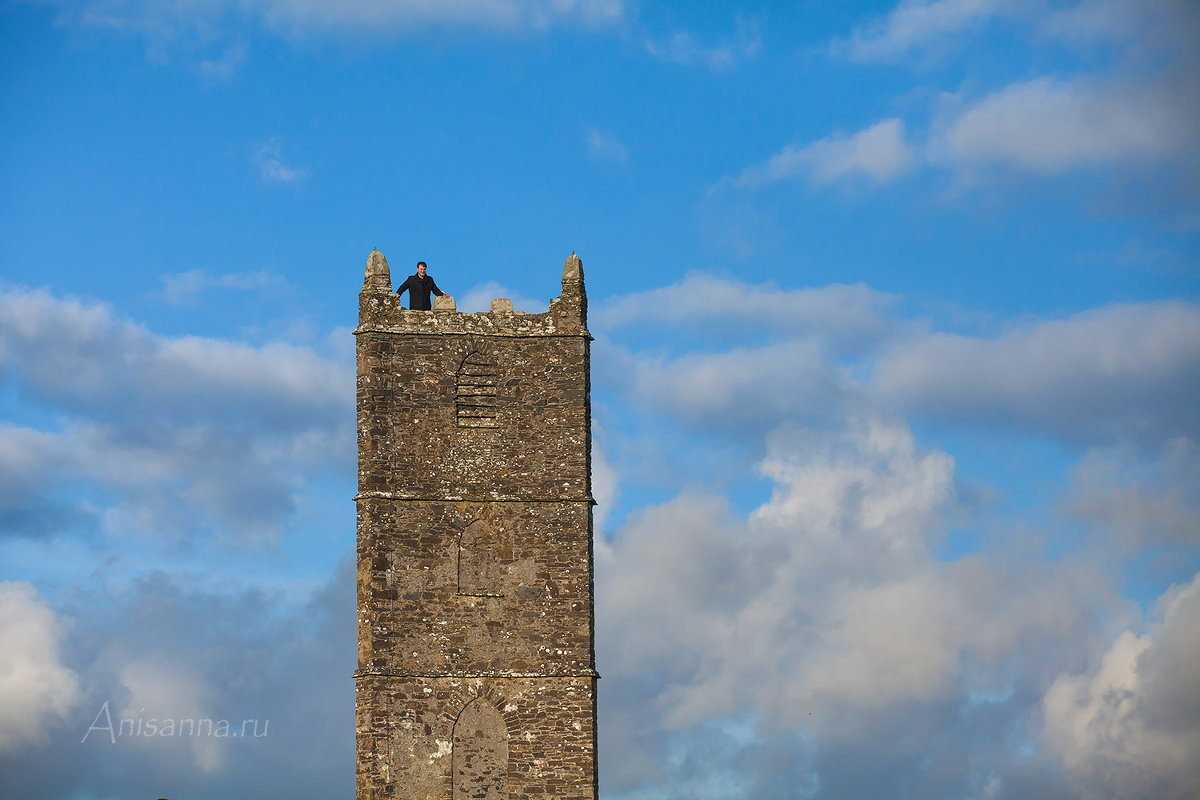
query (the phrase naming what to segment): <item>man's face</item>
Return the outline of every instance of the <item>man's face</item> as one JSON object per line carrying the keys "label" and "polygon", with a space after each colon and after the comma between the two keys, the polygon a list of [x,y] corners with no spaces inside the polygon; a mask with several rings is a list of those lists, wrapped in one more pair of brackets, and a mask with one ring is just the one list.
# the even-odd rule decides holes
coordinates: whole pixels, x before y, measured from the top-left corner
{"label": "man's face", "polygon": [[424,263],[417,265],[417,275],[423,278],[425,276],[427,267]]}

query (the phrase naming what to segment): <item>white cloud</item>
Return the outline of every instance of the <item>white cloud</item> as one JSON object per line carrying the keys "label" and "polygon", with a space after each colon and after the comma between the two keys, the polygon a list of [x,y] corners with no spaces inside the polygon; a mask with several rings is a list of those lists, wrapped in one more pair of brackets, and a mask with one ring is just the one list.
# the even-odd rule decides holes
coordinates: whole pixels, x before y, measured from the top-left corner
{"label": "white cloud", "polygon": [[1022,326],[992,340],[940,333],[900,342],[876,364],[872,387],[886,404],[923,417],[974,424],[1015,426],[1057,439],[1096,444],[1130,441],[1155,448],[1178,435],[1200,440],[1200,309],[1188,303],[1166,302],[1113,306],[1056,320]]}
{"label": "white cloud", "polygon": [[[1093,58],[1100,46],[1112,50],[1096,72],[1025,77],[977,98],[943,94],[925,142],[924,157],[930,164],[954,169],[965,186],[976,182],[985,168],[1005,167],[1043,176],[1091,167],[1134,166],[1144,171],[1167,163],[1184,167],[1182,176],[1168,178],[1181,183],[1188,194],[1200,167],[1194,143],[1200,136],[1200,53],[1193,44],[1200,35],[1200,9],[1185,0],[1146,3],[1135,0],[1085,0],[1064,4],[1032,0],[904,0],[885,17],[857,31],[849,40],[834,41],[833,50],[860,61],[900,60],[1001,20],[1017,22],[1040,48],[1070,46]],[[775,173],[786,173],[802,150],[790,148],[749,176],[762,182]]]}
{"label": "white cloud", "polygon": [[[15,471],[22,462],[30,468],[14,484],[25,491],[0,495],[0,518],[9,523],[3,533],[50,537],[75,532],[76,525],[97,526],[117,537],[137,534],[169,548],[194,535],[211,536],[224,546],[253,547],[269,543],[297,508],[297,495],[306,477],[324,468],[332,460],[347,460],[345,437],[352,434],[347,425],[339,431],[304,430],[287,435],[235,432],[216,421],[180,429],[159,425],[71,423],[60,432],[51,433],[0,425],[0,448],[7,458],[0,462],[0,476]],[[74,491],[84,485],[108,494],[105,505],[98,509],[92,502],[75,498]]]}
{"label": "white cloud", "polygon": [[588,26],[607,26],[619,21],[624,13],[624,4],[619,0],[355,0],[351,2],[329,3],[318,0],[258,0],[263,16],[272,23],[316,31],[328,25],[367,30],[382,26],[389,28],[402,28],[427,25],[475,26],[499,28],[544,27],[560,24],[580,24]]}
{"label": "white cloud", "polygon": [[1091,165],[1136,161],[1161,161],[1190,152],[1200,129],[1189,107],[1166,86],[1077,79],[1061,81],[1043,77],[1009,86],[973,104],[951,118],[929,144],[931,160],[963,166],[1004,164],[1045,175]]}
{"label": "white cloud", "polygon": [[1146,546],[1177,545],[1200,545],[1200,449],[1194,441],[1183,436],[1165,442],[1160,458],[1145,462],[1127,448],[1097,448],[1089,450],[1071,471],[1069,490],[1060,501],[1059,510],[1085,522],[1096,532],[1108,531],[1126,552],[1135,552]]}
{"label": "white cloud", "polygon": [[836,40],[833,44],[834,53],[844,53],[856,61],[890,60],[904,55],[916,48],[979,25],[994,16],[1010,9],[1015,4],[1010,0],[902,0],[887,16],[856,31],[849,40]]}
{"label": "white cloud", "polygon": [[[1048,737],[1032,756],[1014,744],[1056,680],[1078,673],[1090,652],[1101,651],[1137,612],[1118,595],[1111,572],[1129,552],[1196,543],[1197,457],[1190,431],[1198,424],[1195,386],[1200,385],[1200,311],[1176,302],[1111,307],[1057,320],[1023,323],[992,339],[932,333],[896,318],[886,295],[845,293],[849,287],[787,291],[694,275],[677,285],[619,298],[595,312],[596,324],[616,333],[630,327],[654,344],[630,353],[598,344],[597,358],[631,394],[694,434],[703,430],[718,452],[729,436],[756,450],[760,431],[771,427],[758,468],[772,494],[749,512],[736,511],[709,472],[663,504],[632,513],[596,548],[598,652],[612,699],[600,699],[618,732],[603,734],[621,783],[667,799],[691,796],[676,777],[705,775],[719,797],[756,797],[745,758],[768,758],[768,742],[787,741],[767,774],[820,782],[819,796],[882,796],[899,784],[912,787],[905,796],[1053,796],[1058,786],[1071,786],[1077,767],[1064,767]],[[1091,450],[1079,461],[1048,520],[998,521],[956,477],[953,457],[919,445],[906,425],[879,408],[979,426],[1002,424],[1082,444],[1131,440],[1131,446]],[[840,361],[828,339],[869,319],[881,335]],[[680,331],[704,330],[717,352],[670,353]],[[611,446],[626,480],[648,457]],[[1045,555],[1058,550],[1065,529],[1077,545],[1067,555]],[[854,377],[875,366],[874,382],[861,385]],[[686,474],[690,450],[669,469]],[[752,297],[745,311],[728,298]],[[646,452],[673,446],[656,438]],[[730,328],[718,328],[722,314],[733,315]]]}
{"label": "white cloud", "polygon": [[1051,0],[901,0],[889,13],[860,27],[847,39],[835,39],[831,45],[832,52],[860,62],[896,61],[922,50],[932,50],[953,40],[965,40],[970,34],[981,31],[990,23],[1015,21],[1038,35],[1076,46],[1114,43],[1155,58],[1190,48],[1200,25],[1200,17],[1192,0],[1068,0],[1062,3]]}
{"label": "white cloud", "polygon": [[589,157],[599,161],[609,161],[623,163],[627,161],[629,156],[627,148],[613,137],[607,136],[588,126],[584,126],[585,141],[588,147]]}
{"label": "white cloud", "polygon": [[283,158],[281,151],[281,146],[277,138],[272,138],[257,146],[254,152],[253,161],[258,168],[261,179],[265,184],[302,182],[308,178],[309,174],[307,169],[289,164]]}
{"label": "white cloud", "polygon": [[214,275],[202,270],[194,269],[181,273],[167,274],[159,277],[164,287],[154,295],[173,306],[191,306],[197,303],[200,295],[211,289],[242,291],[257,291],[276,290],[287,286],[287,281],[280,276],[264,271],[236,273]]}
{"label": "white cloud", "polygon": [[[657,326],[683,326],[700,332],[712,352],[629,351],[610,343],[597,348],[597,369],[637,399],[678,420],[730,432],[760,431],[791,419],[818,426],[873,408],[887,408],[953,425],[1013,428],[1077,445],[1104,446],[1125,442],[1154,450],[1176,437],[1200,441],[1200,406],[1195,387],[1200,384],[1200,310],[1189,304],[1171,301],[1104,308],[1061,319],[1023,323],[992,339],[937,332],[887,313],[893,298],[865,287],[836,286],[786,291],[693,274],[677,285],[616,298],[594,314],[596,330],[656,330]],[[766,344],[745,344],[769,332],[778,333]]]}
{"label": "white cloud", "polygon": [[[166,4],[152,0],[45,0],[59,7],[62,20],[76,24],[140,33],[162,48],[168,42],[193,39],[202,43],[217,40],[243,16],[292,34],[343,31],[361,34],[414,29],[431,26],[472,27],[505,30],[548,27],[557,25],[610,26],[622,20],[626,9],[620,0],[349,0],[345,2],[324,2],[320,0],[198,0]],[[213,65],[219,76],[236,64],[236,59]]]}
{"label": "white cloud", "polygon": [[1062,674],[1046,691],[1042,707],[1042,742],[1058,756],[1086,798],[1125,797],[1194,798],[1200,792],[1200,574],[1190,584],[1172,589],[1161,599],[1162,622],[1142,637],[1129,630],[1120,635],[1091,672]]}
{"label": "white cloud", "polygon": [[200,58],[194,66],[196,73],[211,83],[221,83],[228,82],[245,61],[247,56],[248,48],[244,42],[237,42],[227,47],[222,51],[208,58]]}
{"label": "white cloud", "polygon": [[1107,43],[1115,42],[1134,49],[1153,51],[1158,57],[1181,48],[1190,49],[1200,24],[1200,14],[1191,0],[1157,0],[1153,3],[1142,0],[1081,0],[1063,7],[1050,6],[1035,22],[1039,32],[1076,44]]}
{"label": "white cloud", "polygon": [[46,403],[71,408],[84,408],[97,419],[147,418],[168,420],[180,427],[221,418],[236,424],[252,422],[270,430],[327,421],[330,413],[351,408],[353,373],[349,365],[331,362],[309,349],[277,341],[259,346],[195,336],[161,337],[115,315],[107,305],[56,297],[44,291],[16,289],[0,293],[0,369],[18,372],[26,390]]}
{"label": "white cloud", "polygon": [[623,295],[609,300],[593,312],[591,323],[599,329],[610,330],[634,325],[649,326],[660,324],[688,325],[708,329],[726,324],[745,330],[746,325],[802,333],[814,333],[837,346],[881,338],[891,325],[886,314],[895,296],[861,285],[832,284],[822,287],[785,290],[769,284],[752,284],[692,271],[681,281],[670,286]]}
{"label": "white cloud", "polygon": [[730,435],[742,435],[748,430],[761,430],[789,419],[821,425],[839,417],[859,400],[843,371],[828,361],[814,340],[796,340],[754,348],[734,348],[715,353],[689,353],[674,358],[626,355],[617,351],[606,351],[615,380],[623,381],[637,399],[670,416],[706,429],[714,426]]}
{"label": "white cloud", "polygon": [[[210,719],[215,722],[224,716],[203,676],[195,673],[192,665],[156,655],[141,655],[126,662],[119,667],[119,681],[125,700],[121,705],[110,708],[112,726],[119,730],[122,718],[137,721],[155,720],[156,726],[164,726],[167,721]],[[211,736],[194,736],[184,739],[191,754],[192,766],[202,774],[212,774],[224,766],[230,743],[228,739]],[[138,746],[159,751],[161,757],[177,750],[177,743],[168,737],[142,736],[121,742],[123,746]],[[235,718],[234,727],[236,731],[238,723]]]}
{"label": "white cloud", "polygon": [[806,177],[815,184],[825,184],[854,177],[863,177],[883,184],[911,170],[915,165],[915,152],[906,140],[904,123],[896,118],[883,120],[849,137],[840,134],[802,146],[789,145],[765,163],[747,168],[733,182],[739,186],[755,189],[784,179]]}
{"label": "white cloud", "polygon": [[[595,359],[599,380],[624,388],[634,399],[690,426],[738,437],[752,430],[760,433],[784,421],[799,421],[820,427],[866,406],[862,391],[848,369],[836,363],[837,357],[861,355],[887,339],[895,322],[886,314],[893,297],[861,285],[786,290],[694,273],[674,285],[615,298],[592,314],[595,330],[648,332],[681,327],[697,337],[693,351],[677,355],[662,351],[630,351],[610,341],[598,342]],[[764,344],[757,343],[767,331],[780,334]]]}
{"label": "white cloud", "polygon": [[822,744],[858,737],[866,741],[898,724],[929,730],[917,718],[970,703],[974,692],[1033,692],[1049,671],[1066,666],[1062,653],[1090,636],[1093,610],[1112,607],[1113,597],[1101,576],[1088,568],[1007,563],[973,558],[941,562],[930,553],[956,501],[952,459],[945,453],[920,450],[905,426],[869,418],[829,435],[785,427],[772,437],[762,467],[775,486],[772,498],[742,520],[732,515],[721,498],[691,493],[632,517],[617,534],[612,548],[597,552],[603,670],[617,681],[653,673],[663,677],[655,704],[668,728],[686,728],[726,714],[753,713],[773,730],[801,726]]}
{"label": "white cloud", "polygon": [[677,31],[664,40],[647,39],[643,42],[646,52],[661,60],[686,65],[701,64],[713,70],[728,69],[743,61],[751,60],[757,56],[761,48],[761,19],[738,16],[736,23],[736,32],[731,40],[717,45],[707,46],[700,44],[690,32]]}
{"label": "white cloud", "polygon": [[[0,492],[0,514],[9,524],[5,531],[53,534],[88,515],[112,531],[134,529],[173,540],[216,522],[227,542],[268,540],[295,508],[295,494],[307,474],[335,465],[350,466],[353,452],[353,373],[349,364],[330,360],[309,349],[279,342],[256,346],[199,337],[163,338],[114,315],[106,306],[56,298],[41,290],[0,292],[0,373],[12,376],[22,398],[60,415],[55,429],[41,431],[19,426],[0,426],[0,471],[21,490]],[[65,498],[80,483],[117,491],[108,507],[97,509]]]}
{"label": "white cloud", "polygon": [[594,526],[598,531],[603,530],[605,521],[613,506],[619,494],[619,474],[602,450],[596,443],[594,430],[591,458],[592,482],[592,495],[596,503],[593,510]]}
{"label": "white cloud", "polygon": [[212,38],[217,34],[231,5],[227,0],[195,0],[179,3],[164,3],[151,0],[44,0],[48,4],[59,8],[59,21],[86,26],[140,34],[156,40],[178,39],[189,33],[200,38]]}
{"label": "white cloud", "polygon": [[[148,787],[203,786],[213,797],[337,797],[353,791],[354,727],[354,686],[348,677],[355,667],[354,556],[352,551],[315,584],[287,598],[257,582],[249,589],[189,572],[151,573],[131,581],[110,580],[97,587],[84,582],[59,595],[75,622],[66,646],[87,697],[73,709],[68,727],[41,746],[9,754],[0,752],[0,795],[15,800],[37,800],[48,797],[137,797]],[[166,719],[228,720],[230,736],[208,735],[204,726],[190,736],[177,726],[172,735],[164,735]],[[119,729],[121,718],[143,723],[141,736]],[[211,592],[195,588],[198,579],[215,586]],[[159,732],[151,736],[147,724],[154,719]],[[111,718],[115,745],[104,726]]]}
{"label": "white cloud", "polygon": [[27,745],[43,741],[50,729],[60,722],[77,706],[80,696],[79,677],[61,661],[60,649],[66,625],[46,603],[39,599],[34,588],[28,583],[0,581],[0,755],[16,751]]}
{"label": "white cloud", "polygon": [[53,435],[0,422],[0,497],[0,509],[8,509],[23,501],[39,484],[46,480],[51,471],[62,463],[61,454],[57,453],[57,446]]}
{"label": "white cloud", "polygon": [[[844,537],[853,533],[867,536],[875,541],[863,542],[892,555],[907,555],[921,546],[932,531],[927,527],[936,512],[952,498],[953,459],[941,452],[921,453],[908,429],[873,417],[853,422],[849,430],[842,435],[817,434],[800,429],[776,431],[769,441],[769,451],[759,468],[777,485],[771,499],[751,515],[752,521],[782,530],[798,522],[811,536],[834,535],[845,545]],[[860,493],[859,489],[871,487],[871,493]]]}

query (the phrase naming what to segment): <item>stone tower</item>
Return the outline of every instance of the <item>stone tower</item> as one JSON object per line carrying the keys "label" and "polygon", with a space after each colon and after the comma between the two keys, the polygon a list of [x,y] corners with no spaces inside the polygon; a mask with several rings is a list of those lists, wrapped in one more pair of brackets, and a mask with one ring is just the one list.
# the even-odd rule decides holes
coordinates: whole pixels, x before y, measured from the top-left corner
{"label": "stone tower", "polygon": [[495,300],[489,313],[457,313],[451,300],[438,298],[432,311],[406,311],[392,292],[388,263],[374,250],[368,259],[356,333],[359,467],[357,576],[358,656],[356,679],[357,790],[359,800],[596,799],[596,675],[594,664],[590,466],[590,345],[581,259],[573,254],[565,264],[561,294],[543,314],[514,313],[510,301]]}

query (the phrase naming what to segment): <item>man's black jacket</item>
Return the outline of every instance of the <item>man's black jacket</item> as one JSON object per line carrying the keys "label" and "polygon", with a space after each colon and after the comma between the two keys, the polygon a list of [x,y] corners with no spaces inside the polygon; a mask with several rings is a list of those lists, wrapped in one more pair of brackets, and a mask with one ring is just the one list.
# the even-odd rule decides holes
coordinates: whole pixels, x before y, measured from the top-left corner
{"label": "man's black jacket", "polygon": [[408,289],[410,300],[410,310],[431,310],[431,293],[438,296],[443,296],[444,292],[439,289],[431,276],[427,273],[423,278],[416,274],[409,276],[403,284],[395,292],[398,296]]}

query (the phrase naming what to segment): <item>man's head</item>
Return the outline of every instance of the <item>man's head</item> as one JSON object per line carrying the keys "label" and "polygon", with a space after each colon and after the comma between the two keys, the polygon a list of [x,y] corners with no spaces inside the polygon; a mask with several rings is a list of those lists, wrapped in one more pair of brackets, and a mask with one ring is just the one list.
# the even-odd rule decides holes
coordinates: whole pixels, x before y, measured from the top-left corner
{"label": "man's head", "polygon": [[426,274],[427,266],[426,262],[420,260],[417,265],[417,275],[423,278]]}

